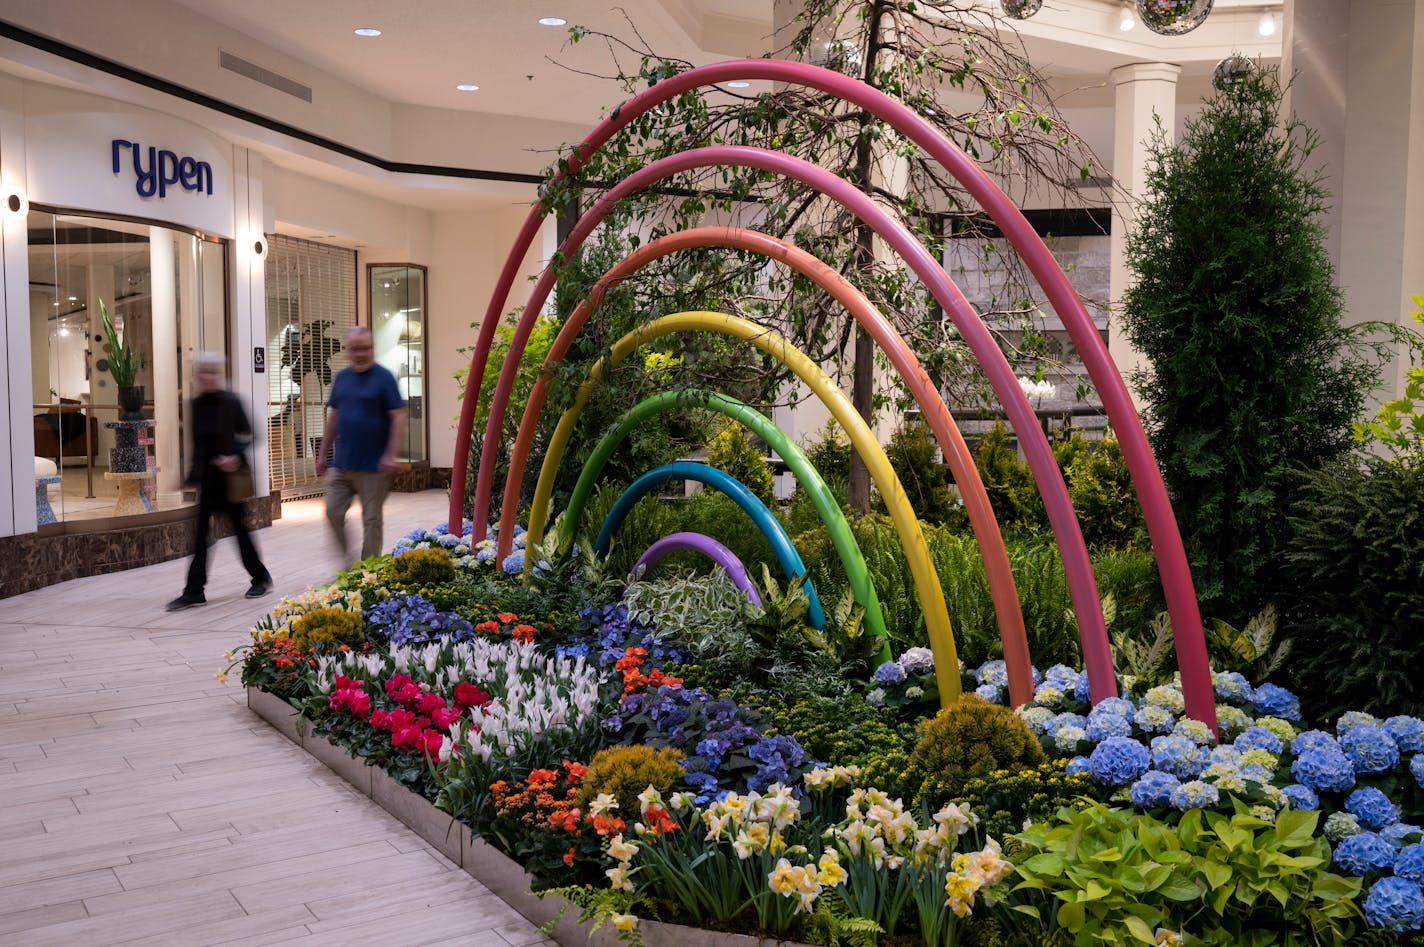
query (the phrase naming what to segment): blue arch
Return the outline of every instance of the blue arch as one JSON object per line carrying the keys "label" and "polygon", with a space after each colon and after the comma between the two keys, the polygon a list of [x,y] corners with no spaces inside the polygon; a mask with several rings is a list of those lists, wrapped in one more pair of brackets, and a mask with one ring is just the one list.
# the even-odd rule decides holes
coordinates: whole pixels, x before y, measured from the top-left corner
{"label": "blue arch", "polygon": [[[608,514],[597,535],[594,547],[595,554],[601,558],[606,554],[612,538],[638,501],[670,480],[691,480],[700,482],[728,496],[749,516],[769,542],[787,578],[793,580],[803,576],[807,569],[785,530],[766,505],[742,483],[722,470],[705,464],[677,461],[651,470],[637,478],[620,496]],[[803,585],[809,604],[808,620],[812,627],[819,629],[825,628],[825,615],[811,580],[805,579]]]}

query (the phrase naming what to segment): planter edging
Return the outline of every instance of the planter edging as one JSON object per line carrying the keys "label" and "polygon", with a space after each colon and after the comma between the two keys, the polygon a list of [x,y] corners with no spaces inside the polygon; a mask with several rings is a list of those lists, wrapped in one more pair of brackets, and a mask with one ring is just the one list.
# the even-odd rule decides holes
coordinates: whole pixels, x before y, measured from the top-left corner
{"label": "planter edging", "polygon": [[[470,831],[470,827],[438,809],[428,800],[395,781],[383,769],[347,753],[346,749],[312,733],[311,722],[284,700],[254,687],[247,687],[248,706],[263,719],[348,782],[536,926],[544,928],[553,921],[552,936],[562,947],[616,947],[620,942],[614,929],[606,924],[593,934],[576,920],[583,909],[558,895],[539,896],[532,892],[533,877],[522,865]],[[793,942],[640,919],[638,924],[646,947],[807,947]]]}

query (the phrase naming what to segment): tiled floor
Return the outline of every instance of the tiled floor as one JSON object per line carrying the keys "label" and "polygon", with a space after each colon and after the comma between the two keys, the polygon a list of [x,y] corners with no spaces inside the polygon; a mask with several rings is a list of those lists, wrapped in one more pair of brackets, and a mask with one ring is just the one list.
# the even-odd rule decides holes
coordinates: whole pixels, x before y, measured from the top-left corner
{"label": "tiled floor", "polygon": [[[0,945],[251,944],[413,945],[458,943],[475,947],[527,947],[543,940],[531,924],[415,835],[247,710],[239,684],[214,681],[223,653],[243,641],[253,620],[276,601],[277,593],[255,603],[242,597],[248,582],[229,538],[213,547],[206,607],[166,614],[162,605],[182,589],[186,560],[70,582],[0,601]],[[288,504],[279,523],[255,535],[281,594],[329,580],[335,569],[317,499]],[[445,519],[444,491],[392,495],[386,506],[386,546],[408,529]]]}

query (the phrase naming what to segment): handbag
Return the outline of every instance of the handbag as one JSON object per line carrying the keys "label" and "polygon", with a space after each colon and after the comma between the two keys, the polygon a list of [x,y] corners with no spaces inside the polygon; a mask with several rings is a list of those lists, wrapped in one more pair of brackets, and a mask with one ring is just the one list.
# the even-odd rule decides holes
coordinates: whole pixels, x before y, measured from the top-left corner
{"label": "handbag", "polygon": [[224,474],[226,500],[231,504],[240,504],[255,495],[255,484],[252,470],[244,463],[239,469]]}

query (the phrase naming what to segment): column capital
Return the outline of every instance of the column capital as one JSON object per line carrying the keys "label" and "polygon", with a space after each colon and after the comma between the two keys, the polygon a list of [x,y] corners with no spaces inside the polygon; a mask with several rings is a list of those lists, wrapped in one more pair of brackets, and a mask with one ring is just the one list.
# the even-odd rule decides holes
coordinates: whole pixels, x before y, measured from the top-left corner
{"label": "column capital", "polygon": [[1114,86],[1140,81],[1163,81],[1176,84],[1182,68],[1177,64],[1155,62],[1142,62],[1116,67],[1110,70],[1110,76]]}

